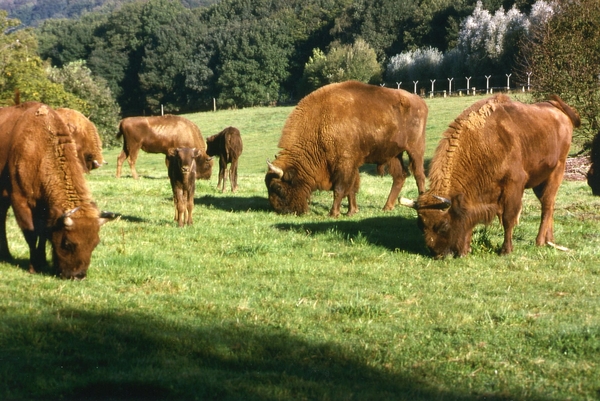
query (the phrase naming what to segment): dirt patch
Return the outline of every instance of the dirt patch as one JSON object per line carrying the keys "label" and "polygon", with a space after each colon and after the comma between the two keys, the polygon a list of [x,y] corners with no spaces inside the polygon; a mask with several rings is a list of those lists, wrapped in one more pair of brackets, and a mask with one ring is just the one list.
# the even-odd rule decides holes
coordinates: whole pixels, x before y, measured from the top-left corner
{"label": "dirt patch", "polygon": [[586,175],[590,167],[591,163],[589,156],[581,156],[579,157],[567,158],[565,172],[564,176],[564,180],[571,181],[587,181]]}

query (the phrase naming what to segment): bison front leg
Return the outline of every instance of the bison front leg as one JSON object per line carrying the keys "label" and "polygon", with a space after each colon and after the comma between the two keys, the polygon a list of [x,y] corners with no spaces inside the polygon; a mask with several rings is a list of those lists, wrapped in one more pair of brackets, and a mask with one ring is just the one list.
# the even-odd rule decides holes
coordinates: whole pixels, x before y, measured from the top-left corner
{"label": "bison front leg", "polygon": [[391,190],[387,199],[386,203],[383,208],[384,212],[385,211],[393,210],[401,190],[405,182],[406,176],[407,176],[401,160],[402,155],[400,155],[390,160],[387,164],[389,173],[393,177],[393,181]]}
{"label": "bison front leg", "polygon": [[501,256],[511,253],[513,249],[512,237],[514,228],[518,223],[522,207],[522,199],[524,188],[509,188],[507,192],[503,195],[504,199],[502,217],[501,217],[504,230],[504,241],[500,251]]}
{"label": "bison front leg", "polygon": [[45,248],[46,241],[45,237],[40,237],[35,231],[27,230],[23,230],[23,233],[29,248],[30,257],[29,272],[34,273],[39,272],[46,265],[46,261]]}
{"label": "bison front leg", "polygon": [[0,259],[5,260],[13,260],[9,250],[6,232],[6,223],[7,213],[10,206],[10,201],[6,198],[0,198]]}
{"label": "bison front leg", "polygon": [[194,205],[194,190],[188,190],[187,193],[187,199],[186,208],[187,218],[186,223],[187,225],[191,225],[193,224],[193,220],[192,216]]}

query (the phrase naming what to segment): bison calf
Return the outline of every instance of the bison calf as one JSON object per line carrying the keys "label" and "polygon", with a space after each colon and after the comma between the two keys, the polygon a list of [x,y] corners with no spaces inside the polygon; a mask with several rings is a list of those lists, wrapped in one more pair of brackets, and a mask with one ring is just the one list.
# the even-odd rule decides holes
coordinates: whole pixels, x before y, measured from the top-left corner
{"label": "bison calf", "polygon": [[236,191],[238,187],[237,183],[238,173],[237,175],[238,160],[243,150],[243,145],[240,132],[237,128],[229,127],[219,133],[207,138],[207,154],[210,156],[219,156],[219,174],[217,188],[224,192],[226,184],[226,180],[227,164],[230,164],[229,177],[232,192]]}
{"label": "bison calf", "polygon": [[196,159],[201,151],[195,148],[169,148],[167,154],[166,161],[168,169],[168,174],[172,188],[175,207],[175,215],[174,220],[178,222],[179,227],[183,227],[185,224],[192,225],[192,215],[194,204],[194,198],[196,175]]}

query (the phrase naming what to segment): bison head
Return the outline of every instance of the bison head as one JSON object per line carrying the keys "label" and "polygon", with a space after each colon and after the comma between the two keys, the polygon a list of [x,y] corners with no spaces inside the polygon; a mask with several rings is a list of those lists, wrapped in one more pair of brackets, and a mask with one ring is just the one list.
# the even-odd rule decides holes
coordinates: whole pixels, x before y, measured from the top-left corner
{"label": "bison head", "polygon": [[200,152],[196,158],[196,179],[200,179],[209,180],[211,176],[212,172],[212,168],[214,163],[213,157],[208,156],[207,152]]}
{"label": "bison head", "polygon": [[303,214],[308,212],[308,201],[309,197],[301,181],[298,176],[298,171],[292,167],[286,168],[285,171],[281,168],[274,165],[267,160],[268,167],[268,171],[265,178],[265,183],[267,187],[269,196],[269,202],[278,214]]}
{"label": "bison head", "polygon": [[451,200],[427,193],[425,193],[418,198],[417,202],[402,200],[403,205],[412,207],[416,209],[418,213],[418,226],[424,234],[426,245],[433,254],[435,258],[442,258],[450,255],[459,256],[463,256],[469,253],[473,225],[469,224],[469,219],[467,215],[467,210],[464,204],[464,198],[462,194],[456,195]]}
{"label": "bison head", "polygon": [[196,173],[197,169],[197,158],[201,157],[201,153],[198,149],[194,148],[182,147],[184,148],[169,148],[167,154],[167,164],[173,168],[177,170],[183,175],[191,173]]}
{"label": "bison head", "polygon": [[91,254],[100,241],[99,234],[99,228],[106,222],[115,218],[114,213],[104,212],[98,214],[97,209],[94,214],[83,210],[79,207],[64,213],[56,222],[52,230],[50,239],[52,244],[53,252],[53,265],[57,272],[62,278],[71,279],[81,279],[85,278],[91,261]]}

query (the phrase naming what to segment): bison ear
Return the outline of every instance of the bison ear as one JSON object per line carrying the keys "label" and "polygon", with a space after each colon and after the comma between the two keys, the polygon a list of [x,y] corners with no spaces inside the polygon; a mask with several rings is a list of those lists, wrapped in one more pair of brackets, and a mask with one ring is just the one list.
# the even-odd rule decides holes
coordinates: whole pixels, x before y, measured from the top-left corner
{"label": "bison ear", "polygon": [[170,157],[174,157],[176,155],[177,151],[177,149],[175,148],[169,148],[167,151],[167,156]]}

